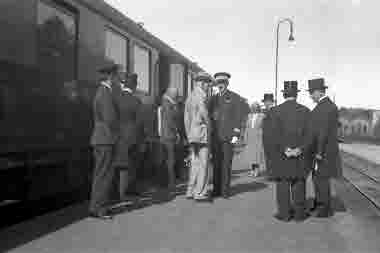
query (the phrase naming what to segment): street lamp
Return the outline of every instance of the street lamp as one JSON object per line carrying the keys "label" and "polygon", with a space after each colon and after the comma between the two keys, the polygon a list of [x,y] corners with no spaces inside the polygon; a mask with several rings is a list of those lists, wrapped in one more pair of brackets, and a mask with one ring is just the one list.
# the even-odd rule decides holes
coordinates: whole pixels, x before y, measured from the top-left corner
{"label": "street lamp", "polygon": [[293,34],[293,21],[289,18],[284,18],[286,19],[282,19],[278,22],[276,32],[276,50],[275,69],[275,105],[277,105],[278,97],[277,99],[278,81],[278,58],[279,40],[279,32],[280,24],[287,22],[289,23],[290,27],[290,32],[289,39],[288,37],[289,42],[293,42],[295,40]]}

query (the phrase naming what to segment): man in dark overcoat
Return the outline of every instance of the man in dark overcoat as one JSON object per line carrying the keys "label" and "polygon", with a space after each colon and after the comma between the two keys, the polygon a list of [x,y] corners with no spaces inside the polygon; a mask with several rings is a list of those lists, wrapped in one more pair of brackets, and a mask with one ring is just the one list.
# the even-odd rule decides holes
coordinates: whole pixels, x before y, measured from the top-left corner
{"label": "man in dark overcoat", "polygon": [[139,166],[140,150],[140,146],[143,142],[143,134],[144,128],[142,119],[138,115],[141,110],[141,106],[142,104],[139,98],[135,94],[138,75],[133,73],[126,76],[126,82],[121,85],[121,89],[120,96],[117,96],[116,102],[119,113],[119,128],[120,136],[117,142],[115,156],[113,165],[119,171],[120,181],[119,190],[121,201],[128,201],[127,195],[131,195],[135,196],[140,194],[137,190],[137,170]]}
{"label": "man in dark overcoat", "polygon": [[283,95],[286,101],[278,106],[274,115],[274,129],[276,133],[275,146],[275,151],[279,159],[279,164],[273,167],[271,172],[276,184],[276,194],[278,211],[274,218],[284,221],[289,221],[293,218],[297,221],[301,221],[307,218],[306,209],[306,191],[305,184],[309,169],[306,152],[304,147],[306,138],[308,123],[310,115],[310,110],[296,101],[298,90],[297,85],[297,81],[285,81],[284,86]]}
{"label": "man in dark overcoat", "polygon": [[331,195],[330,178],[341,176],[341,160],[339,152],[338,137],[338,109],[337,107],[326,94],[327,87],[323,78],[316,79],[308,80],[309,91],[311,99],[317,104],[311,114],[310,122],[307,141],[311,151],[314,161],[313,179],[315,195],[314,215],[317,217],[328,217],[332,214],[331,205]]}
{"label": "man in dark overcoat", "polygon": [[264,112],[265,116],[263,120],[263,144],[267,171],[266,173],[268,177],[271,175],[271,171],[272,169],[278,161],[275,151],[274,145],[275,135],[276,134],[273,128],[274,127],[273,120],[274,113],[275,109],[274,104],[274,97],[272,93],[265,93],[262,101],[265,107]]}
{"label": "man in dark overcoat", "polygon": [[179,155],[180,148],[179,147],[181,139],[180,126],[180,120],[179,109],[177,101],[178,95],[178,89],[175,87],[169,87],[166,91],[162,98],[161,109],[162,126],[161,130],[161,134],[160,138],[162,143],[165,156],[166,166],[168,173],[168,187],[171,191],[175,190],[175,185],[176,175],[175,170],[177,163],[178,165],[177,159]]}
{"label": "man in dark overcoat", "polygon": [[228,198],[230,194],[231,174],[233,154],[233,144],[237,142],[241,132],[241,125],[242,127],[240,107],[241,100],[239,96],[228,89],[230,73],[221,72],[214,75],[215,81],[219,89],[219,93],[212,97],[209,103],[210,114],[212,122],[212,151],[214,171],[213,176],[213,193],[214,197],[221,196]]}
{"label": "man in dark overcoat", "polygon": [[106,79],[101,81],[96,93],[93,104],[94,118],[94,124],[93,133],[90,141],[94,151],[95,165],[93,173],[93,179],[91,196],[89,209],[91,216],[98,218],[107,219],[113,218],[112,217],[107,206],[109,205],[112,191],[112,186],[115,176],[115,171],[112,165],[114,159],[115,145],[118,139],[118,121],[119,116],[118,114],[114,98],[115,90],[119,84],[121,73],[121,66],[116,65],[112,65],[100,69],[99,72],[105,75]]}

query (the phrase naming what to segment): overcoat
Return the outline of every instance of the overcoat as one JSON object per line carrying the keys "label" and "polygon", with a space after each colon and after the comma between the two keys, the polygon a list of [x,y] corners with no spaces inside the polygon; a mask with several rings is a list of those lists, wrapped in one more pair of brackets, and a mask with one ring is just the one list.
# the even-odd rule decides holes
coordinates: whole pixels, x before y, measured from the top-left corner
{"label": "overcoat", "polygon": [[302,156],[288,158],[285,154],[286,149],[289,148],[293,149],[299,147],[303,150],[305,150],[304,146],[306,142],[308,126],[310,115],[310,110],[306,107],[296,102],[296,100],[288,100],[277,107],[274,117],[274,130],[276,134],[275,145],[275,151],[279,158],[279,164],[273,167],[272,173],[272,177],[279,179],[305,179],[310,171],[309,156],[307,152],[303,152]]}
{"label": "overcoat", "polygon": [[274,122],[275,108],[277,107],[273,107],[268,110],[265,111],[265,115],[262,124],[263,132],[262,134],[264,151],[266,164],[266,167],[269,175],[272,174],[271,172],[276,165],[279,164],[280,157],[278,155],[275,151],[275,147],[276,133],[274,127]]}
{"label": "overcoat", "polygon": [[316,172],[316,175],[327,178],[340,176],[342,172],[341,163],[341,159],[339,151],[338,136],[338,108],[327,96],[320,101],[312,111],[308,131],[307,144],[312,155],[320,154],[323,159],[318,164],[318,168]]}
{"label": "overcoat", "polygon": [[139,153],[138,144],[143,141],[143,130],[144,132],[143,122],[139,116],[139,112],[141,112],[141,102],[138,97],[134,96],[130,91],[123,90],[120,95],[116,97],[117,99],[117,106],[119,113],[120,117],[119,122],[119,128],[120,136],[116,144],[116,150],[114,162],[114,166],[119,167],[127,168],[131,166],[135,166],[136,159]]}
{"label": "overcoat", "polygon": [[101,82],[101,83],[97,90],[94,100],[93,104],[94,120],[94,126],[93,131],[90,142],[92,146],[99,145],[112,145],[116,143],[118,136],[118,116],[115,103],[112,89],[110,84],[106,82]]}

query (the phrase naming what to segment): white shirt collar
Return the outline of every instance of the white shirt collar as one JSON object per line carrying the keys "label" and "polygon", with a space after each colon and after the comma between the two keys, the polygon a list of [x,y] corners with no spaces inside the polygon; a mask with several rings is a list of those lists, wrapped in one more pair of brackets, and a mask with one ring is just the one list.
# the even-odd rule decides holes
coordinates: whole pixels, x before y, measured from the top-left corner
{"label": "white shirt collar", "polygon": [[111,85],[109,81],[101,81],[101,83],[100,84],[110,89],[112,89]]}
{"label": "white shirt collar", "polygon": [[324,99],[328,97],[329,96],[325,95],[323,96],[319,99],[318,103],[322,101]]}
{"label": "white shirt collar", "polygon": [[127,92],[131,94],[134,92],[129,88],[127,87],[123,87],[122,90]]}
{"label": "white shirt collar", "polygon": [[170,102],[173,104],[177,104],[176,101],[166,94],[164,94],[164,98],[165,98]]}
{"label": "white shirt collar", "polygon": [[294,101],[297,99],[293,97],[289,97],[284,100],[289,101]]}

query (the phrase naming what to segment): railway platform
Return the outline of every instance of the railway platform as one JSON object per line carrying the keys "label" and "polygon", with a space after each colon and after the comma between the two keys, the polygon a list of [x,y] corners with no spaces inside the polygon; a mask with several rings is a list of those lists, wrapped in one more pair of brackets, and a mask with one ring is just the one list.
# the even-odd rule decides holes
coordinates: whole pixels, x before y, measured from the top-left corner
{"label": "railway platform", "polygon": [[[361,252],[375,253],[380,252],[380,211],[346,179],[333,180],[333,200],[334,216],[328,219],[310,218],[301,223],[285,223],[275,220],[272,216],[275,211],[274,184],[261,178],[251,178],[247,176],[248,172],[242,165],[242,161],[237,158],[234,162],[232,197],[228,200],[224,199],[216,199],[211,203],[197,203],[184,199],[184,185],[177,185],[178,195],[169,201],[161,191],[145,192],[144,197],[122,211],[111,221],[97,220],[87,217],[87,203],[82,203],[8,228],[0,232],[0,252],[23,253],[44,252],[53,253],[58,252],[73,253],[166,252],[291,252],[295,253],[332,252],[352,253]],[[313,194],[310,179],[307,190],[309,199]]]}

